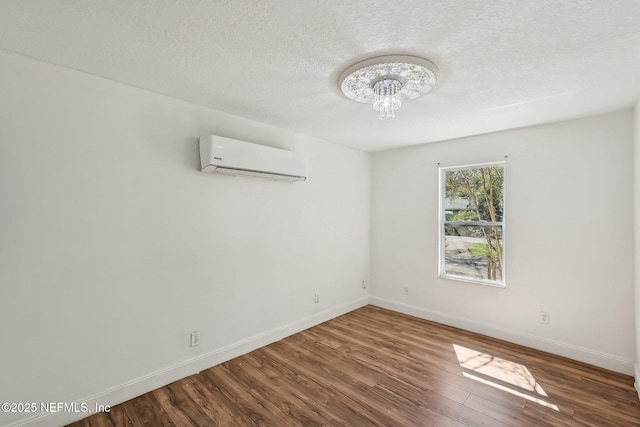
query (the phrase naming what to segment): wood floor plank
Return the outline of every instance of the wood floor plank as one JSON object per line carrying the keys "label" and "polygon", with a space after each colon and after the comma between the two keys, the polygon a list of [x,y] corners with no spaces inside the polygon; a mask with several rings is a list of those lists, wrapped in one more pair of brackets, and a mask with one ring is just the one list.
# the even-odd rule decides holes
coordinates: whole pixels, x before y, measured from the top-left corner
{"label": "wood floor plank", "polygon": [[94,415],[85,419],[80,421],[77,425],[84,427],[112,427],[115,425],[111,421],[108,413],[103,412],[99,412]]}
{"label": "wood floor plank", "polygon": [[215,371],[207,370],[190,377],[193,384],[193,391],[198,394],[197,402],[201,399],[206,402],[210,409],[214,414],[211,418],[211,424],[217,426],[223,426],[242,425],[243,421],[247,425],[251,425],[250,419],[243,413],[239,413],[235,409],[236,400],[224,390],[218,387],[218,379],[213,375]]}
{"label": "wood floor plank", "polygon": [[526,419],[530,420],[528,424],[531,425],[536,425],[554,427],[575,427],[577,423],[573,416],[573,411],[570,413],[560,411],[537,404],[533,402],[526,402],[523,410],[523,414]]}
{"label": "wood floor plank", "polygon": [[520,415],[523,413],[525,402],[507,402],[503,401],[498,403],[472,394],[467,400],[464,405],[497,420],[499,420],[507,424],[512,423],[515,421],[520,421]]}
{"label": "wood floor plank", "polygon": [[153,393],[148,393],[139,397],[135,401],[135,405],[133,401],[126,402],[122,405],[133,425],[148,426],[175,426],[175,424],[170,418],[163,407],[155,398]]}
{"label": "wood floor plank", "polygon": [[387,411],[387,407],[383,396],[367,384],[359,380],[356,374],[339,370],[333,366],[325,362],[323,358],[303,348],[299,348],[289,340],[285,339],[280,342],[285,352],[296,354],[296,365],[299,370],[309,377],[320,383],[331,392],[339,393],[345,401],[349,402],[359,410],[379,421],[379,425],[393,425],[398,423],[395,417]]}
{"label": "wood floor plank", "polygon": [[[110,408],[110,412],[107,413],[109,419],[112,425],[118,427],[123,426],[127,426],[132,425],[130,418],[127,412],[127,408],[130,403],[135,405],[138,402],[129,401],[119,405],[114,406]],[[99,414],[89,417],[90,420]]]}
{"label": "wood floor plank", "polygon": [[375,307],[367,306],[314,327],[111,408],[110,412],[95,414],[70,426],[76,427],[169,426],[272,426],[276,427],[313,426],[426,426],[447,427],[554,426],[640,426],[640,403],[631,377],[521,346]]}
{"label": "wood floor plank", "polygon": [[264,359],[265,364],[282,373],[284,380],[293,393],[303,395],[310,401],[313,402],[328,414],[334,417],[329,424],[336,423],[339,425],[378,425],[375,420],[370,418],[367,413],[347,404],[339,395],[325,385],[326,383],[316,381],[303,373],[286,358],[279,359],[280,353],[276,352],[270,353],[271,349],[268,347],[260,350],[264,355]]}

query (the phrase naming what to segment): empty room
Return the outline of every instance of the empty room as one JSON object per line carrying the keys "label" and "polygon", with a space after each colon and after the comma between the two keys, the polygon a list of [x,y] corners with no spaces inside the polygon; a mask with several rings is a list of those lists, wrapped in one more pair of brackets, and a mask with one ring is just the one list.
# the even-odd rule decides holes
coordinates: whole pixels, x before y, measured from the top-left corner
{"label": "empty room", "polygon": [[0,427],[111,426],[640,426],[640,266],[640,2],[633,0],[443,1],[141,0],[5,0],[0,4]]}

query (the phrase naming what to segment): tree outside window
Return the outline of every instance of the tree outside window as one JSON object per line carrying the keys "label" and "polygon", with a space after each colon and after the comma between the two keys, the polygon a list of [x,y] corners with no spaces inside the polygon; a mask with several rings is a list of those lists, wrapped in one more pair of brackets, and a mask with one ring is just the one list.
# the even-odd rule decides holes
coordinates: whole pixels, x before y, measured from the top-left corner
{"label": "tree outside window", "polygon": [[470,281],[499,286],[505,286],[504,237],[504,196],[505,162],[440,168],[440,277]]}

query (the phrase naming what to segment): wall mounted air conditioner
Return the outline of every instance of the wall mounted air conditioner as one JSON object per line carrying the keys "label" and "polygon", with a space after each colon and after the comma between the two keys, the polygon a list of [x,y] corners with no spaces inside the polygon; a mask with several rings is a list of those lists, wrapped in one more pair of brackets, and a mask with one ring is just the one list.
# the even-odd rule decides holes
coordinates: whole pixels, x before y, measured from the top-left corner
{"label": "wall mounted air conditioner", "polygon": [[291,181],[306,181],[306,170],[307,166],[306,156],[296,152],[256,144],[213,135],[202,135],[200,141],[201,171],[221,174],[253,176],[276,180]]}

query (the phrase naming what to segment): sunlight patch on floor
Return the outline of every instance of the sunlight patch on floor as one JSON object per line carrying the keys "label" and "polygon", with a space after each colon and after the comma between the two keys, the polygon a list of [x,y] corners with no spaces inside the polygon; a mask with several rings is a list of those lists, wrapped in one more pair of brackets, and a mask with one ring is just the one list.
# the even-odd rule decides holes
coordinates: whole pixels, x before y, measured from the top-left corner
{"label": "sunlight patch on floor", "polygon": [[532,401],[559,412],[558,406],[548,402],[540,397],[547,397],[547,394],[530,372],[524,365],[461,346],[453,344],[460,366],[468,372],[462,371],[465,377]]}

